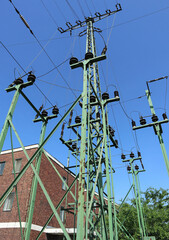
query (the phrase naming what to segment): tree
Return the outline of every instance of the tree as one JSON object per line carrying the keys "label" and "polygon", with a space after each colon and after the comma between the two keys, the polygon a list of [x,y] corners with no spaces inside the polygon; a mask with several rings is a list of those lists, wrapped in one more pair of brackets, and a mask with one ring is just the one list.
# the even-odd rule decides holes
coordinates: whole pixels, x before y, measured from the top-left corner
{"label": "tree", "polygon": [[[159,190],[152,188],[148,188],[144,194],[144,198],[142,198],[143,209],[146,228],[147,234],[149,236],[155,236],[157,240],[168,240],[169,238],[169,190],[165,190],[161,188]],[[135,199],[132,199],[130,203],[125,203],[120,210],[118,216],[119,219],[124,225],[128,231],[133,237],[135,239],[139,239],[139,230],[137,217],[137,213],[135,203]],[[126,236],[123,232],[119,232],[119,239],[121,240],[128,239],[124,236]]]}

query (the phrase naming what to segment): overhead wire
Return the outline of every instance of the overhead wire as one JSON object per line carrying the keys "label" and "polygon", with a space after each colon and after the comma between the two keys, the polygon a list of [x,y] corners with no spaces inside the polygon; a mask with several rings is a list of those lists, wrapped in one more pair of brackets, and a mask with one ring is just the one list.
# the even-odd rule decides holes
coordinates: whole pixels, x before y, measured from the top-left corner
{"label": "overhead wire", "polygon": [[56,0],[53,0],[53,1],[57,8],[60,12],[66,22],[67,22],[67,20],[65,16],[59,6],[59,3],[58,5]]}
{"label": "overhead wire", "polygon": [[76,17],[78,20],[79,18],[79,17],[72,6],[71,5],[68,1],[69,0],[65,0],[72,12]]}
{"label": "overhead wire", "polygon": [[81,5],[79,0],[77,0],[79,6],[84,17],[85,19],[86,17],[84,11]]}
{"label": "overhead wire", "polygon": [[84,0],[85,3],[89,12],[91,15],[92,17],[92,13],[87,2],[87,0]]}
{"label": "overhead wire", "polygon": [[166,78],[166,85],[165,92],[165,96],[164,109],[166,113],[166,109],[167,99],[167,94],[168,84],[168,80],[167,82],[168,78]]}
{"label": "overhead wire", "polygon": [[[117,27],[128,24],[129,23],[139,20],[143,18],[148,17],[152,15],[156,14],[162,11],[168,10],[169,9],[169,5],[168,7],[163,8],[156,11],[154,11],[150,13],[146,14],[136,18],[134,18],[125,22],[121,23],[118,24],[113,26],[114,28]],[[102,29],[102,31],[112,28],[110,27]]]}
{"label": "overhead wire", "polygon": [[[12,1],[13,0],[8,0],[11,2],[17,13],[20,17],[25,25],[29,30],[32,35],[36,40],[39,45],[43,50],[46,55],[50,61],[56,68],[59,74],[69,88],[71,89],[68,83],[59,70],[56,66],[55,64],[49,55],[40,42],[36,36],[33,32],[32,30],[24,18],[16,8]],[[76,97],[77,97],[75,93],[71,90],[73,95]]]}
{"label": "overhead wire", "polygon": [[50,17],[57,27],[59,27],[55,19],[52,15],[49,10],[44,3],[43,0],[40,0],[43,6],[47,12]]}

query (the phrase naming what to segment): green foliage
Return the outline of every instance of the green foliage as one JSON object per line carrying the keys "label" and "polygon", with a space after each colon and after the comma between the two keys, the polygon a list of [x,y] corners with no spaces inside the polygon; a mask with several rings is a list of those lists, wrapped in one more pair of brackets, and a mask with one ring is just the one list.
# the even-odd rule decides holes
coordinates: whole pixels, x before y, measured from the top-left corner
{"label": "green foliage", "polygon": [[[152,188],[148,188],[145,193],[144,197],[142,200],[144,216],[146,228],[146,233],[147,231],[148,236],[155,236],[157,240],[168,240],[169,238],[169,191],[161,188],[159,190]],[[123,205],[119,212],[118,217],[123,224],[131,235],[136,239],[140,237],[138,224],[137,213],[135,204],[135,200],[133,199],[130,204],[126,203]],[[119,240],[123,240],[127,239],[126,234],[120,231],[119,234]]]}

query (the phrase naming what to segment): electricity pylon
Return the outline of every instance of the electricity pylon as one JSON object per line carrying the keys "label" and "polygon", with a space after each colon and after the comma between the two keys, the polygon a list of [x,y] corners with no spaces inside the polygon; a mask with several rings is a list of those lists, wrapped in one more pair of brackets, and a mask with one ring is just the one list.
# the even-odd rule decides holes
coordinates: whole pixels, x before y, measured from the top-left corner
{"label": "electricity pylon", "polygon": [[82,119],[77,115],[75,119],[75,124],[71,124],[73,111],[70,115],[70,118],[68,128],[72,129],[76,136],[72,141],[72,139],[65,141],[63,138],[63,134],[64,124],[63,126],[60,140],[71,150],[73,155],[79,160],[78,202],[77,203],[77,226],[76,239],[81,240],[85,239],[118,240],[115,199],[114,197],[113,176],[114,170],[112,166],[111,155],[111,147],[118,147],[118,142],[114,138],[114,131],[108,122],[107,104],[116,101],[120,101],[118,91],[114,91],[114,97],[110,98],[107,92],[101,94],[100,81],[98,67],[98,62],[106,59],[106,55],[97,56],[96,51],[96,46],[94,34],[94,22],[100,20],[104,17],[112,14],[121,10],[121,5],[116,5],[117,10],[112,12],[110,11],[107,13],[99,16],[87,18],[85,21],[73,26],[69,22],[67,31],[62,29],[62,33],[72,30],[85,25],[88,29],[84,32],[87,34],[86,41],[86,50],[85,59],[80,61],[75,57],[70,58],[70,65],[72,69],[83,67],[83,90],[81,98],[82,115]]}

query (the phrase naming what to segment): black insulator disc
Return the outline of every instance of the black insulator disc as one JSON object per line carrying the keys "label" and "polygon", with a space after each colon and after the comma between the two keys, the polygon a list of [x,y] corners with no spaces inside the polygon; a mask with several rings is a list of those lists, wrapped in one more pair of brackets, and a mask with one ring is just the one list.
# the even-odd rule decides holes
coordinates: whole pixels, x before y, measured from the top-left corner
{"label": "black insulator disc", "polygon": [[131,159],[132,158],[134,158],[134,153],[132,151],[130,154]]}
{"label": "black insulator disc", "polygon": [[114,97],[119,97],[119,92],[118,91],[114,91]]}
{"label": "black insulator disc", "polygon": [[166,113],[163,113],[162,116],[164,120],[168,119]]}
{"label": "black insulator disc", "polygon": [[144,119],[141,115],[140,120],[140,124],[142,125],[146,124],[146,119]]}
{"label": "black insulator disc", "polygon": [[102,99],[104,100],[109,99],[109,94],[106,92],[102,94]]}
{"label": "black insulator disc", "polygon": [[152,121],[154,122],[158,121],[158,117],[154,114],[152,116]]}
{"label": "black insulator disc", "polygon": [[139,158],[140,156],[141,158],[141,152],[138,151],[137,153]]}
{"label": "black insulator disc", "polygon": [[76,143],[73,143],[72,146],[73,149],[76,149]]}
{"label": "black insulator disc", "polygon": [[71,57],[69,63],[70,65],[74,64],[78,62],[78,59],[75,57]]}
{"label": "black insulator disc", "polygon": [[129,166],[127,166],[127,170],[130,171],[131,169],[131,167]]}
{"label": "black insulator disc", "polygon": [[42,111],[42,116],[45,117],[48,115],[48,112],[45,110]]}
{"label": "black insulator disc", "polygon": [[125,160],[124,159],[127,157],[123,154],[121,154],[121,159]]}
{"label": "black insulator disc", "polygon": [[81,118],[78,116],[76,116],[75,121],[75,123],[80,123],[81,122]]}
{"label": "black insulator disc", "polygon": [[91,52],[87,52],[85,55],[85,59],[87,60],[88,59],[93,58],[93,53]]}
{"label": "black insulator disc", "polygon": [[139,166],[137,165],[135,165],[135,169],[138,170],[139,170]]}
{"label": "black insulator disc", "polygon": [[90,98],[90,102],[95,102],[96,101],[96,97],[93,95],[91,95]]}
{"label": "black insulator disc", "polygon": [[30,74],[29,73],[27,80],[30,82],[35,82],[36,77],[34,76],[36,75]]}
{"label": "black insulator disc", "polygon": [[23,82],[22,78],[19,78],[15,80],[15,84],[18,85],[23,83]]}
{"label": "black insulator disc", "polygon": [[55,115],[59,114],[59,110],[55,105],[54,108],[52,110],[52,114],[56,114]]}
{"label": "black insulator disc", "polygon": [[136,123],[133,119],[132,122],[132,127],[136,127]]}

